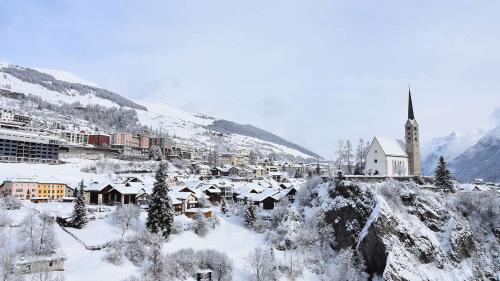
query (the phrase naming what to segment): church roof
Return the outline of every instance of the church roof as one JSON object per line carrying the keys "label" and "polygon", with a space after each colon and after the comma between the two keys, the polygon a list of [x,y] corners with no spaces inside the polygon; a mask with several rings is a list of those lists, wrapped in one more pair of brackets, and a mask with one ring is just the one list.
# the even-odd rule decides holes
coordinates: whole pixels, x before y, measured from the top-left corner
{"label": "church roof", "polygon": [[375,138],[380,145],[382,149],[387,156],[393,156],[408,157],[406,150],[405,144],[402,140],[384,137],[375,137]]}

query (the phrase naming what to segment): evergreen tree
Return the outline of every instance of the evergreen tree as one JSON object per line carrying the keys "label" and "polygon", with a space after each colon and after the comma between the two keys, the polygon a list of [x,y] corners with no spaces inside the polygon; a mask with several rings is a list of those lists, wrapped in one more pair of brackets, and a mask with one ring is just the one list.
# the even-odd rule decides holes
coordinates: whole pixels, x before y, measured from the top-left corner
{"label": "evergreen tree", "polygon": [[164,238],[168,238],[172,231],[172,227],[174,219],[174,214],[173,205],[168,193],[169,189],[168,185],[166,184],[167,170],[167,162],[161,161],[155,175],[155,181],[148,211],[148,215],[146,225],[149,230],[153,233],[160,233]]}
{"label": "evergreen tree", "polygon": [[446,191],[451,191],[453,188],[452,176],[451,173],[448,168],[443,156],[440,156],[438,165],[435,171],[435,183],[436,187],[440,187],[444,189]]}
{"label": "evergreen tree", "polygon": [[221,211],[223,214],[227,214],[228,213],[227,202],[226,204],[226,200],[223,196],[221,204]]}
{"label": "evergreen tree", "polygon": [[250,227],[251,225],[252,227],[256,219],[255,212],[255,206],[251,203],[253,202],[248,202],[246,206],[246,208],[244,220],[245,225]]}
{"label": "evergreen tree", "polygon": [[320,176],[321,174],[321,169],[319,163],[317,163],[316,168],[316,175]]}
{"label": "evergreen tree", "polygon": [[84,198],[84,186],[83,179],[80,183],[79,189],[74,206],[73,214],[72,227],[80,229],[84,227],[88,221],[87,219],[86,206]]}

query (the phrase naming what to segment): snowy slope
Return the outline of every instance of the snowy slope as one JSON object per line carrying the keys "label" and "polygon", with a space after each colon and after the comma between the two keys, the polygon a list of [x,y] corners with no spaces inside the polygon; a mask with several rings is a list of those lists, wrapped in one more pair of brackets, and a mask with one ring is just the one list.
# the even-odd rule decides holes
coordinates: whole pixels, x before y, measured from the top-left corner
{"label": "snowy slope", "polygon": [[472,146],[453,160],[450,164],[450,166],[458,179],[465,181],[469,181],[478,178],[490,181],[500,181],[500,126],[498,126],[481,138]]}
{"label": "snowy slope", "polygon": [[433,139],[429,142],[422,144],[422,171],[424,175],[432,175],[437,164],[439,157],[443,156],[447,162],[451,161],[464,152],[473,145],[484,135],[484,131],[477,131],[470,133],[464,133],[454,132],[446,136]]}
{"label": "snowy slope", "polygon": [[[70,73],[62,71],[39,68],[35,69],[26,68],[6,63],[0,63],[0,89],[23,94],[37,96],[48,102],[55,104],[69,104],[78,103],[84,106],[96,104],[107,107],[127,107],[135,109],[140,124],[152,129],[175,137],[178,142],[205,148],[216,146],[223,142],[225,149],[236,150],[250,150],[254,149],[265,155],[274,153],[285,158],[295,157],[308,158],[315,158],[319,156],[297,145],[282,139],[278,141],[273,141],[266,137],[272,134],[259,129],[262,134],[249,136],[236,133],[225,132],[222,140],[214,137],[212,125],[217,119],[201,114],[196,114],[182,111],[162,103],[155,103],[144,101],[135,101],[129,100],[115,93],[97,87],[95,83],[89,82]],[[1,104],[13,104],[0,95]],[[85,120],[75,120],[80,124],[85,123]],[[31,110],[30,114],[37,114]],[[66,124],[66,120],[60,120]]]}
{"label": "snowy slope", "polygon": [[95,87],[99,87],[98,85],[94,83],[87,80],[85,80],[69,72],[59,70],[55,70],[43,68],[31,68],[33,69],[50,75],[54,77],[55,79],[69,82],[87,85]]}

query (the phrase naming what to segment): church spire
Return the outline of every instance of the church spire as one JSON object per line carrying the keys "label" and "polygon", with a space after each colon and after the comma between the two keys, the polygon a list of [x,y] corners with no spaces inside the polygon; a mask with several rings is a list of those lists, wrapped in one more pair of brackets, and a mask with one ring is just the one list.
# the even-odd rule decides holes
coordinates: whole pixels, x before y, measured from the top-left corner
{"label": "church spire", "polygon": [[409,86],[409,92],[408,109],[408,119],[412,120],[416,119],[414,117],[413,105],[412,104],[411,91]]}

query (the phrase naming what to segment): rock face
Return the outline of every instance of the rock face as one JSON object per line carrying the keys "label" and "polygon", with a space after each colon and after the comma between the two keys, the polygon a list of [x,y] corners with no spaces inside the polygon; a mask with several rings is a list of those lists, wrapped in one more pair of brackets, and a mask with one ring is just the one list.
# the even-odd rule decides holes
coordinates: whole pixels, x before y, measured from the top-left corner
{"label": "rock face", "polygon": [[494,276],[485,272],[491,269],[480,267],[483,256],[466,221],[447,208],[440,195],[433,192],[420,190],[417,186],[403,183],[386,182],[378,185],[365,185],[345,183],[332,187],[329,193],[328,209],[325,213],[325,221],[333,227],[335,239],[334,247],[336,250],[348,248],[355,249],[358,255],[364,262],[367,272],[373,278],[377,277],[383,280],[457,280],[454,276],[464,268],[467,268],[458,280],[489,280],[483,276]]}

